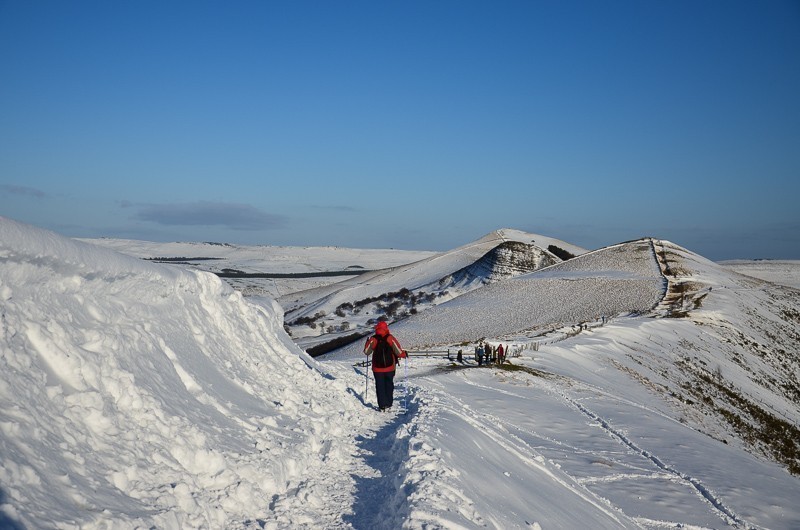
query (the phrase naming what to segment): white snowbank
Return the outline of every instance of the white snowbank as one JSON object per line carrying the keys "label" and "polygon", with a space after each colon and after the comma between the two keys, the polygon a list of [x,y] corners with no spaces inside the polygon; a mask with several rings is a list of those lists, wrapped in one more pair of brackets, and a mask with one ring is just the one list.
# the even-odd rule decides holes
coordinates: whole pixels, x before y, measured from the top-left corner
{"label": "white snowbank", "polygon": [[[281,308],[267,300],[261,307],[248,302],[212,274],[150,263],[0,218],[0,296],[3,300],[0,334],[0,446],[3,456],[0,471],[0,501],[7,517],[32,527],[97,527],[222,528],[267,512],[280,496],[298,485],[321,460],[320,449],[331,436],[330,424],[362,406],[338,384],[311,370],[282,330]],[[288,500],[283,507],[273,506],[272,522],[288,525],[300,514]]]}

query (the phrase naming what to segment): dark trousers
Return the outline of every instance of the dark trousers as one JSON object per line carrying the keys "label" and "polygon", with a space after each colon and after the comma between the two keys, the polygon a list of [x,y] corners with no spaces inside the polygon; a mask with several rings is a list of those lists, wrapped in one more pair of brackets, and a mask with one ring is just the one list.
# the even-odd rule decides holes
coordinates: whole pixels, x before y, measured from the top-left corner
{"label": "dark trousers", "polygon": [[376,395],[377,395],[378,407],[382,409],[391,407],[393,402],[394,382],[395,371],[389,372],[373,372],[375,377]]}

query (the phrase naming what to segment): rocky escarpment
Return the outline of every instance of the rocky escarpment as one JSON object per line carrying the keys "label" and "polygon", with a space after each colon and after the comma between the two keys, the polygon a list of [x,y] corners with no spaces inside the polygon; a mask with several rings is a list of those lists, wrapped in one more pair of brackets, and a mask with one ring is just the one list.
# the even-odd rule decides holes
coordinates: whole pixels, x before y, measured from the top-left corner
{"label": "rocky escarpment", "polygon": [[467,284],[478,280],[485,284],[528,273],[553,265],[562,261],[552,253],[537,246],[517,241],[506,241],[495,247],[474,263],[442,279],[440,283],[450,285]]}

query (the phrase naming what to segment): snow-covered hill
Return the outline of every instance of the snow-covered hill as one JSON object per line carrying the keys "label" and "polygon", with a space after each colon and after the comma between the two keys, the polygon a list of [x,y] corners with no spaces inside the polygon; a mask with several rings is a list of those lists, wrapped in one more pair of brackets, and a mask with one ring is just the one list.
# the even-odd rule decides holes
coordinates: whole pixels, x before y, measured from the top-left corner
{"label": "snow-covered hill", "polygon": [[[393,327],[406,338],[406,345],[411,349],[445,347],[467,341],[474,343],[484,338],[499,339],[539,335],[565,326],[593,322],[623,314],[647,312],[658,304],[665,292],[666,283],[656,261],[652,245],[647,239],[594,251],[538,271],[487,285],[397,323]],[[351,351],[361,345],[351,345]]]}
{"label": "snow-covered hill", "polygon": [[666,241],[648,240],[615,245],[536,272],[492,282],[391,326],[404,346],[449,345],[470,352],[476,338],[512,346],[511,364],[478,368],[468,354],[463,364],[413,355],[397,372],[396,406],[390,414],[373,412],[374,395],[355,351],[341,351],[312,360],[283,332],[282,309],[268,298],[244,297],[214,275],[183,265],[151,263],[0,217],[0,527],[17,528],[614,528],[800,528],[800,479],[794,474],[800,416],[797,393],[799,292],[729,271]]}
{"label": "snow-covered hill", "polygon": [[290,294],[277,299],[286,311],[286,323],[294,340],[305,347],[330,340],[338,336],[357,336],[368,332],[378,319],[397,320],[420,313],[425,313],[431,308],[497,281],[540,269],[563,261],[553,251],[568,255],[578,255],[587,251],[562,241],[510,229],[502,229],[489,234],[470,244],[409,264],[369,273],[320,288]]}

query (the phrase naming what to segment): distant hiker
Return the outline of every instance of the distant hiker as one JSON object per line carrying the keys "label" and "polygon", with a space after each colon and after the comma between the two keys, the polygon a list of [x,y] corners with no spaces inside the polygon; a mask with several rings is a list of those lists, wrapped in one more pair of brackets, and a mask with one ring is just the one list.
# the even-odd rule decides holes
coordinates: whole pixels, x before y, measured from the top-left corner
{"label": "distant hiker", "polygon": [[478,364],[480,367],[483,363],[484,353],[484,349],[483,344],[480,344],[477,349],[477,358]]}
{"label": "distant hiker", "polygon": [[498,347],[497,352],[498,364],[502,364],[504,362],[505,352],[504,348],[502,344],[501,343]]}
{"label": "distant hiker", "polygon": [[463,364],[463,354],[462,349],[459,349],[457,353],[457,362]]}
{"label": "distant hiker", "polygon": [[384,411],[391,408],[393,402],[395,367],[399,358],[406,358],[407,354],[401,347],[396,338],[390,334],[386,321],[379,321],[375,327],[375,334],[367,339],[364,348],[364,355],[372,355],[372,369],[375,379],[376,392],[379,410]]}

